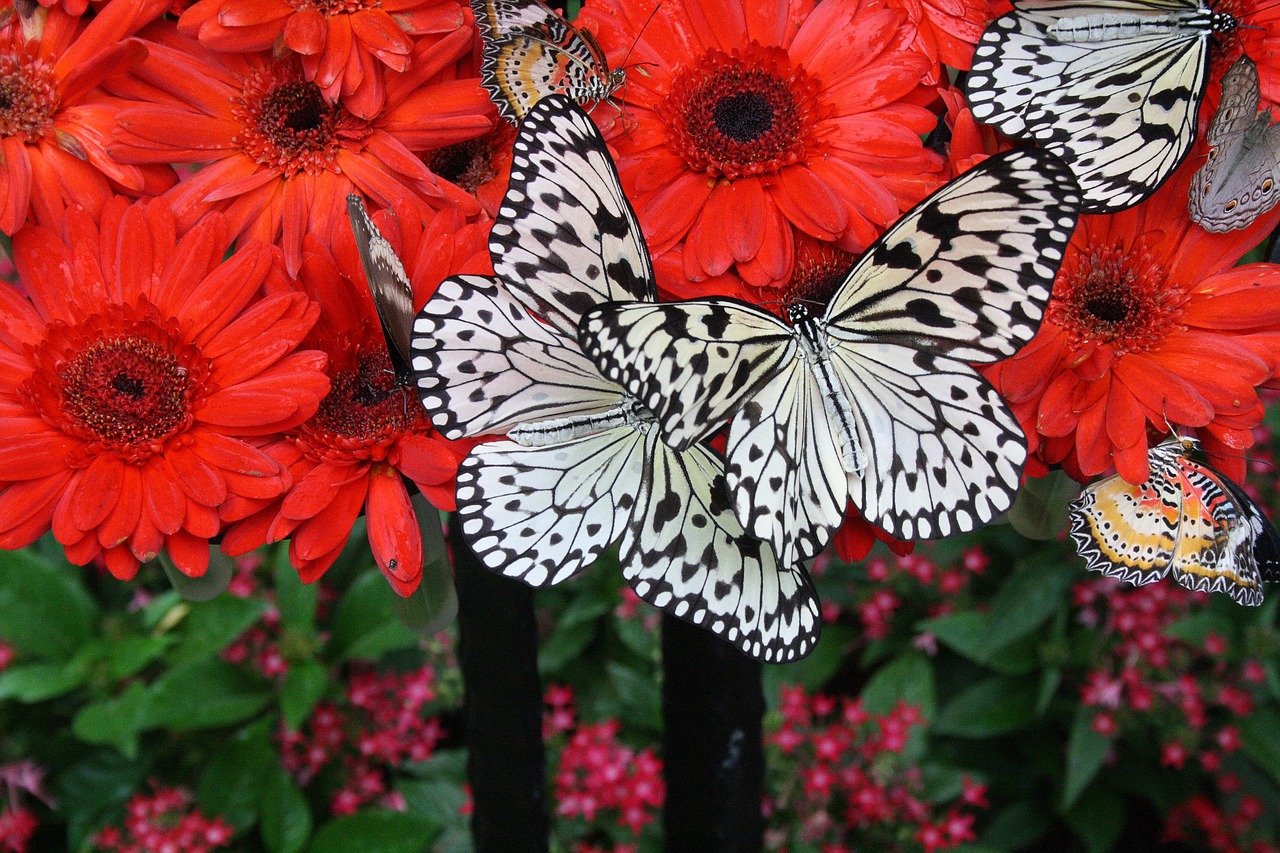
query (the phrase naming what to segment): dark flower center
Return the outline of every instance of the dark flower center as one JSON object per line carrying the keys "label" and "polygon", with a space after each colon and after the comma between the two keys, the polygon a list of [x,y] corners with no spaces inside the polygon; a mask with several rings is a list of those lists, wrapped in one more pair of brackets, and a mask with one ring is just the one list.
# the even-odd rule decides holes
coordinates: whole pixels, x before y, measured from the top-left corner
{"label": "dark flower center", "polygon": [[0,137],[17,137],[26,142],[37,142],[50,129],[59,105],[56,83],[52,70],[30,49],[9,46],[9,50],[4,49],[8,40],[0,40]]}
{"label": "dark flower center", "polygon": [[1164,272],[1146,252],[1140,249],[1128,250],[1118,246],[1069,255],[1055,286],[1047,317],[1069,332],[1073,344],[1102,343],[1110,345],[1118,354],[1147,351],[1159,345],[1178,324],[1188,297],[1185,289],[1169,282]]}
{"label": "dark flower center", "polygon": [[119,305],[74,327],[56,323],[35,355],[37,369],[23,390],[49,424],[135,463],[163,450],[165,442],[189,429],[200,400],[206,392],[208,364],[195,348],[182,340],[172,322],[162,322],[148,304],[127,308]]}
{"label": "dark flower center", "polygon": [[313,458],[342,461],[355,459],[377,461],[385,459],[392,444],[405,433],[426,429],[428,425],[421,403],[411,389],[398,385],[386,351],[367,351],[359,354],[353,368],[340,371],[331,376],[331,389],[314,417],[301,427],[296,439],[300,447]]}
{"label": "dark flower center", "polygon": [[497,177],[498,171],[494,164],[495,157],[502,149],[509,149],[514,132],[509,124],[501,122],[496,129],[482,136],[435,150],[427,156],[426,163],[432,172],[473,195],[481,185]]}
{"label": "dark flower center", "polygon": [[817,113],[819,84],[801,68],[792,66],[784,49],[751,44],[730,54],[717,50],[707,52],[694,64],[678,72],[671,90],[657,110],[669,128],[669,143],[692,169],[731,179],[774,172],[803,159]]}
{"label": "dark flower center", "polygon": [[788,304],[801,303],[808,305],[812,313],[821,313],[837,288],[845,279],[858,257],[829,244],[804,243],[798,249],[791,279],[784,288],[783,301]]}
{"label": "dark flower center", "polygon": [[288,176],[303,172],[313,175],[332,167],[338,153],[344,145],[361,140],[371,132],[364,123],[352,116],[338,104],[329,102],[317,84],[302,79],[299,73],[278,65],[257,73],[246,80],[244,90],[233,105],[233,113],[244,129],[233,139],[249,157],[259,164],[279,169]]}

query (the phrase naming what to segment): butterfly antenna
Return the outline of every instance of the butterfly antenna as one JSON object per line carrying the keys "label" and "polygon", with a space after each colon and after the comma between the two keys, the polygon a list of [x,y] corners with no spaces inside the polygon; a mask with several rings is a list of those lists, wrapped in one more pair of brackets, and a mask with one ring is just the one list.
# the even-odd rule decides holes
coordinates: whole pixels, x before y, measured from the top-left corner
{"label": "butterfly antenna", "polygon": [[[652,10],[624,55],[620,64],[619,68],[624,70],[630,67],[627,62],[631,54],[645,31],[656,15],[657,11],[661,8],[663,2],[658,2]],[[636,64],[636,67],[647,65],[657,65],[657,63],[651,62],[641,62]]]}

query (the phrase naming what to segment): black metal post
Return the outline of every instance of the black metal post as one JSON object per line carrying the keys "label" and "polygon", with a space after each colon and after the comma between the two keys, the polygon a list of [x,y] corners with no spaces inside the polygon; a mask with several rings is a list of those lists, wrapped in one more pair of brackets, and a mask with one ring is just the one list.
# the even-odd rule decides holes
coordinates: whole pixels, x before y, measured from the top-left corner
{"label": "black metal post", "polygon": [[665,614],[662,622],[664,746],[666,853],[762,853],[764,824],[762,805],[764,766],[762,731],[764,704],[761,682],[762,666],[707,631]]}
{"label": "black metal post", "polygon": [[549,846],[549,821],[545,788],[546,766],[541,730],[542,694],[537,665],[537,641],[532,588],[491,572],[481,565],[462,539],[456,515],[450,521],[449,535],[454,557],[455,581],[459,604],[459,661],[464,683],[464,715],[468,753],[467,772],[473,798],[472,831],[475,853],[547,853]]}

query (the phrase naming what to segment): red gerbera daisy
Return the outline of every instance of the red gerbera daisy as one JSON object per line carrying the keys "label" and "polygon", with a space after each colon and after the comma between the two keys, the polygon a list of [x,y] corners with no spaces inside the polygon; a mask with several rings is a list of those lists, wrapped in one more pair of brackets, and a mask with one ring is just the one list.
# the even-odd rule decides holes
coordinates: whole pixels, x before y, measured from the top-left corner
{"label": "red gerbera daisy", "polygon": [[935,63],[926,82],[936,83],[942,76],[941,63],[959,70],[967,70],[971,67],[972,54],[990,19],[994,17],[990,0],[889,0],[890,5],[903,8],[918,31],[913,45]]}
{"label": "red gerbera daisy", "polygon": [[236,233],[282,245],[289,271],[295,273],[301,262],[303,234],[327,235],[347,226],[346,195],[356,192],[384,206],[410,203],[426,217],[433,206],[450,206],[472,215],[480,210],[474,199],[434,175],[415,155],[485,133],[493,125],[494,109],[477,80],[431,80],[471,48],[471,32],[461,29],[432,46],[416,45],[411,72],[388,80],[386,110],[374,120],[358,119],[339,102],[329,102],[315,83],[305,80],[297,64],[257,55],[211,54],[197,43],[159,25],[146,32],[150,56],[122,91],[151,104],[122,110],[113,154],[126,162],[212,162],[174,188],[168,196],[182,223],[193,221],[211,207],[223,210]]}
{"label": "red gerbera daisy", "polygon": [[774,0],[745,4],[732,0],[690,0],[686,4],[603,0],[585,9],[581,18],[600,36],[615,63],[635,44],[625,93],[631,132],[614,137],[621,176],[657,255],[683,241],[685,273],[694,282],[735,267],[746,283],[767,287],[789,280],[797,230],[854,252],[861,251],[904,211],[942,183],[944,162],[920,141],[937,123],[934,115],[919,105],[935,97],[921,82],[932,63],[911,45],[916,32],[904,11],[861,0]]}
{"label": "red gerbera daisy", "polygon": [[[264,450],[290,469],[295,486],[285,495],[272,501],[241,499],[226,502],[223,517],[233,522],[223,540],[224,550],[236,556],[268,542],[290,538],[290,559],[305,583],[321,577],[341,552],[362,509],[366,516],[369,541],[376,561],[396,592],[408,597],[420,583],[423,558],[421,532],[402,475],[409,478],[436,507],[453,510],[456,468],[473,443],[447,443],[435,433],[412,387],[398,387],[349,227],[336,238],[333,256],[309,235],[302,270],[302,284],[323,304],[323,315],[313,340],[329,354],[332,389],[313,418],[267,446]],[[446,275],[464,272],[490,275],[485,226],[466,223],[456,211],[421,217],[408,205],[395,218],[383,214],[376,217],[382,232],[401,252],[415,287],[415,308],[420,308]]]}
{"label": "red gerbera daisy", "polygon": [[494,129],[484,135],[430,152],[425,158],[426,163],[436,175],[449,181],[477,199],[484,210],[491,217],[495,217],[507,188],[512,158],[512,146],[517,130],[506,121],[500,121]]}
{"label": "red gerbera daisy", "polygon": [[1067,251],[1043,325],[1033,341],[1012,358],[983,371],[1008,400],[1027,434],[1033,455],[1045,464],[1061,464],[1070,475],[1083,481],[1114,466],[1125,479],[1136,484],[1146,480],[1149,430],[1167,435],[1171,424],[1196,428],[1209,455],[1230,476],[1243,480],[1244,462],[1238,451],[1253,444],[1252,430],[1265,414],[1255,389],[1269,378],[1280,359],[1270,335],[1260,334],[1280,321],[1280,265],[1232,266],[1280,222],[1280,211],[1272,211],[1247,229],[1215,235],[1191,224],[1187,210],[1188,186],[1196,161],[1180,168],[1157,193],[1141,205],[1112,216],[1083,216]]}
{"label": "red gerbera daisy", "polygon": [[72,562],[83,564],[101,555],[113,575],[126,580],[163,548],[186,575],[203,575],[209,559],[207,541],[220,531],[218,507],[229,498],[270,498],[289,486],[287,469],[248,441],[296,425],[314,413],[328,387],[323,353],[296,349],[316,321],[320,307],[295,291],[260,298],[264,285],[279,290],[282,271],[278,250],[252,241],[223,262],[231,238],[225,220],[215,213],[179,237],[171,210],[161,199],[130,205],[116,197],[95,217],[77,206],[69,209],[62,233],[33,225],[14,237],[15,258],[31,301],[6,286],[0,290],[0,463],[6,482],[0,495],[0,548],[25,547],[51,528]]}
{"label": "red gerbera daisy", "polygon": [[177,25],[181,33],[197,38],[211,50],[248,53],[286,48],[300,56],[306,80],[316,83],[329,101],[340,101],[355,116],[372,120],[382,111],[385,94],[383,68],[403,73],[410,65],[415,36],[452,34],[469,26],[469,17],[459,0],[223,0],[200,0],[183,13]]}
{"label": "red gerbera daisy", "polygon": [[99,85],[142,61],[147,53],[141,43],[129,36],[165,11],[167,0],[119,0],[88,22],[59,8],[36,8],[27,19],[11,13],[0,30],[0,167],[0,231],[13,235],[31,215],[39,224],[60,228],[66,207],[77,203],[96,215],[115,190],[133,195],[162,193],[175,179],[171,169],[160,165],[141,168],[121,165],[107,155],[105,148],[120,103],[104,94]]}

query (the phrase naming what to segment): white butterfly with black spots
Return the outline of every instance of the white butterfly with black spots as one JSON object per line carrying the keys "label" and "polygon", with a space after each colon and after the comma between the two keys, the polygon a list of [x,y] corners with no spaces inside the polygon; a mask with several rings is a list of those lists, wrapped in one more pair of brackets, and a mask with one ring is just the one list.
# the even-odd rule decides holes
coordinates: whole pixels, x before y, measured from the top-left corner
{"label": "white butterfly with black spots", "polygon": [[992,21],[977,45],[965,88],[974,117],[1012,136],[1034,141],[1064,157],[1083,188],[1086,212],[1109,212],[1131,207],[1152,194],[1187,156],[1195,139],[1198,108],[1207,83],[1211,38],[1236,29],[1236,18],[1211,9],[1201,0],[1014,0],[1014,10]]}
{"label": "white butterfly with black spots", "polygon": [[660,441],[651,414],[595,368],[579,349],[575,332],[582,312],[608,300],[654,298],[654,276],[642,234],[597,129],[570,100],[554,95],[532,107],[515,140],[510,186],[489,240],[497,278],[463,276],[446,279],[416,319],[411,346],[420,395],[438,430],[447,438],[503,434],[508,438],[478,445],[459,468],[457,500],[464,538],[487,567],[535,586],[555,584],[577,574],[621,536],[619,559],[624,576],[640,597],[678,617],[707,628],[757,659],[778,662],[802,657],[814,647],[822,624],[816,595],[804,568],[780,566],[771,547],[745,534],[728,504],[722,459],[702,445],[675,452]]}
{"label": "white butterfly with black spots", "polygon": [[991,157],[917,206],[869,249],[840,285],[822,316],[811,316],[805,305],[789,306],[790,325],[760,308],[728,298],[663,304],[617,303],[587,312],[578,339],[601,370],[656,413],[664,438],[676,449],[695,445],[732,416],[727,445],[727,476],[736,511],[747,531],[773,544],[783,564],[811,557],[825,548],[851,500],[865,518],[900,539],[932,539],[972,531],[1008,508],[1017,490],[1026,454],[1025,436],[997,392],[966,362],[990,362],[1011,356],[1036,333],[1080,205],[1080,191],[1066,166],[1049,151],[1029,150]]}
{"label": "white butterfly with black spots", "polygon": [[1280,582],[1280,535],[1251,498],[1230,478],[1188,456],[1200,447],[1194,438],[1179,437],[1166,440],[1149,451],[1150,476],[1146,482],[1135,487],[1116,474],[1089,485],[1070,506],[1071,534],[1089,569],[1139,586],[1170,575],[1186,588],[1201,591],[1227,593],[1240,604],[1256,606],[1263,602],[1262,581]]}
{"label": "white butterfly with black spots", "polygon": [[1222,101],[1209,127],[1207,136],[1210,147],[1207,161],[1194,176],[1190,187],[1189,210],[1191,219],[1209,231],[1219,233],[1247,227],[1260,215],[1272,209],[1280,200],[1277,183],[1280,166],[1280,124],[1274,125],[1270,108],[1259,112],[1260,86],[1257,66],[1248,56],[1242,55],[1222,77]]}
{"label": "white butterfly with black spots", "polygon": [[413,374],[410,365],[410,334],[413,321],[413,294],[411,282],[394,250],[373,222],[358,195],[348,195],[347,202],[349,216],[365,276],[373,299],[398,385],[408,386],[413,384]]}

